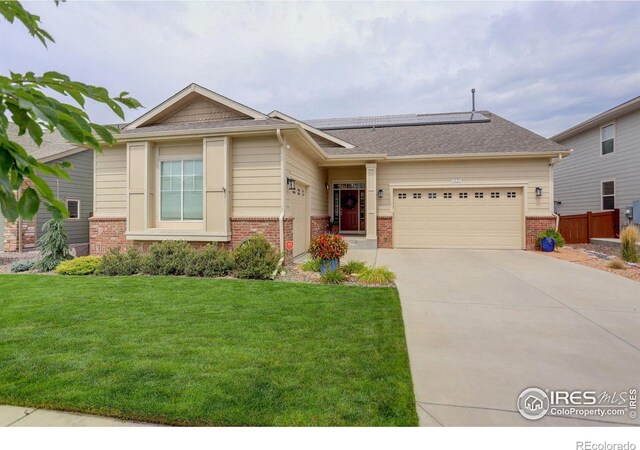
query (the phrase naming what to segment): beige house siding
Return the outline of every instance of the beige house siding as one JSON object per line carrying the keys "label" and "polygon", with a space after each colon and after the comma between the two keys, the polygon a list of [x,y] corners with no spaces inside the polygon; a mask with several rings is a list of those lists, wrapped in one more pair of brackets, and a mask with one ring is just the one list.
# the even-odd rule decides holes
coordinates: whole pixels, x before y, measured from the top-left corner
{"label": "beige house siding", "polygon": [[280,143],[275,136],[252,137],[232,138],[232,217],[278,217],[281,209],[280,197],[281,191]]}
{"label": "beige house siding", "polygon": [[[441,186],[450,185],[454,188],[464,187],[464,185],[502,183],[527,184],[525,195],[526,197],[525,214],[529,216],[549,216],[552,212],[551,203],[549,159],[545,158],[536,159],[468,160],[450,161],[378,163],[377,172],[377,189],[383,189],[383,198],[378,199],[378,216],[391,216],[390,201],[390,185],[424,185]],[[535,192],[536,187],[542,188],[542,196],[537,198]],[[463,184],[452,184],[453,179],[460,179]]]}
{"label": "beige house siding", "polygon": [[127,208],[126,151],[126,145],[120,145],[109,148],[105,147],[102,153],[95,153],[94,187],[95,191],[95,211],[94,215],[98,217],[125,217]]}
{"label": "beige house siding", "polygon": [[[328,197],[325,185],[327,178],[326,169],[318,166],[316,161],[307,153],[292,145],[288,149],[286,155],[286,171],[287,177],[296,178],[297,182],[308,187],[306,192],[309,197],[309,213],[311,216],[324,215],[327,213],[328,203],[327,205]],[[287,205],[286,215],[290,214],[290,205]]]}

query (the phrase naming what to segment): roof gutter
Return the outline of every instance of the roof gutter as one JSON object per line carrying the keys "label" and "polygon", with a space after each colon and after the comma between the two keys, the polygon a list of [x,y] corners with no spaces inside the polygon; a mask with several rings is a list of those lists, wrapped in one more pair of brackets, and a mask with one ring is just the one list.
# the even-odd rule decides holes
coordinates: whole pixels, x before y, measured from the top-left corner
{"label": "roof gutter", "polygon": [[190,129],[186,130],[172,130],[149,132],[141,132],[118,134],[115,136],[118,143],[129,142],[139,140],[145,140],[151,138],[155,140],[163,140],[172,139],[178,137],[182,138],[187,137],[198,138],[212,136],[236,134],[240,134],[275,131],[277,129],[283,130],[286,129],[294,129],[298,127],[295,123],[290,125],[286,124],[281,125],[264,125],[233,127],[217,128]]}
{"label": "roof gutter", "polygon": [[284,241],[284,221],[286,202],[285,204],[286,194],[286,162],[285,164],[286,152],[285,143],[280,130],[279,127],[276,131],[276,135],[280,143],[280,148],[281,152],[280,163],[281,180],[280,184],[281,190],[281,210],[279,216],[279,249],[281,254],[283,254],[285,250]]}

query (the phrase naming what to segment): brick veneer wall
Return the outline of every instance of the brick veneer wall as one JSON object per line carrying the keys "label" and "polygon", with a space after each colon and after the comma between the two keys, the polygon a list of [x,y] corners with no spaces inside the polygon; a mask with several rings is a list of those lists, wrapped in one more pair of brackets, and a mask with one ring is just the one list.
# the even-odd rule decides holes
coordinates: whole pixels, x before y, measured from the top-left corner
{"label": "brick veneer wall", "polygon": [[311,216],[311,240],[320,235],[327,233],[328,226],[330,221],[330,215],[324,216]]}
{"label": "brick veneer wall", "polygon": [[125,236],[126,228],[126,217],[90,217],[89,222],[90,255],[102,255],[106,253],[112,248],[125,248],[132,245],[132,241],[128,241]]}
{"label": "brick veneer wall", "polygon": [[535,249],[535,245],[536,239],[539,233],[545,231],[550,228],[555,228],[556,224],[556,218],[552,216],[533,216],[529,217],[526,217],[526,249],[529,250]]}
{"label": "brick veneer wall", "polygon": [[[90,229],[90,255],[101,255],[116,247],[125,248],[133,245],[145,252],[154,241],[131,241],[126,239],[126,217],[94,217],[89,219]],[[247,238],[260,232],[277,249],[279,249],[279,219],[272,217],[252,217],[246,218],[240,217],[231,219],[231,229],[232,237],[230,242],[219,242],[218,245],[229,250],[234,249]],[[293,218],[284,218],[284,234],[285,240],[293,240]],[[201,247],[209,242],[190,242],[195,247]],[[292,257],[292,252],[287,252],[286,259],[287,263]]]}
{"label": "brick veneer wall", "polygon": [[392,231],[392,216],[377,216],[377,248],[393,248]]}
{"label": "brick veneer wall", "polygon": [[[4,232],[4,241],[3,250],[7,252],[13,252],[18,251],[19,240],[18,225],[18,221],[12,222],[5,221]],[[34,215],[33,220],[22,220],[21,224],[22,240],[23,249],[30,248],[34,248],[36,244],[36,220]],[[0,220],[5,220],[1,216]]]}

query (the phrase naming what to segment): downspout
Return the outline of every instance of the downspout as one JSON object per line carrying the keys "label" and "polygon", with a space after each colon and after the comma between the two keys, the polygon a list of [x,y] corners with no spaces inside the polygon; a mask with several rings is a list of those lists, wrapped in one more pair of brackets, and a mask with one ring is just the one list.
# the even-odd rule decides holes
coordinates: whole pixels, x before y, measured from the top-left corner
{"label": "downspout", "polygon": [[281,172],[281,209],[279,217],[279,239],[280,253],[284,254],[285,249],[284,242],[284,221],[286,202],[285,204],[286,194],[286,188],[285,190],[286,182],[286,166],[285,162],[286,152],[285,144],[279,127],[276,131],[277,137],[280,143],[281,152],[280,161],[281,166],[280,170]]}

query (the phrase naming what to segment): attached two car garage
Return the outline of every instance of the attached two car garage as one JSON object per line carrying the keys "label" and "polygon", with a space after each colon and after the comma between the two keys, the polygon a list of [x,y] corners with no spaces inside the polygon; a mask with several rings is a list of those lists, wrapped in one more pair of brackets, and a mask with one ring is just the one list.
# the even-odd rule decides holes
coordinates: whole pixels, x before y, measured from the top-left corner
{"label": "attached two car garage", "polygon": [[464,248],[487,249],[524,249],[524,199],[522,187],[457,187],[455,188],[405,188],[393,190],[393,247],[398,248]]}

